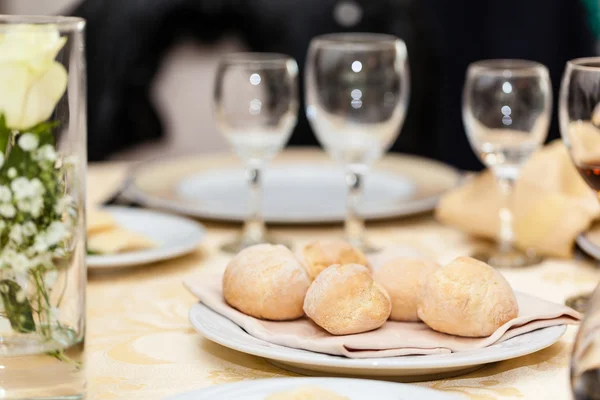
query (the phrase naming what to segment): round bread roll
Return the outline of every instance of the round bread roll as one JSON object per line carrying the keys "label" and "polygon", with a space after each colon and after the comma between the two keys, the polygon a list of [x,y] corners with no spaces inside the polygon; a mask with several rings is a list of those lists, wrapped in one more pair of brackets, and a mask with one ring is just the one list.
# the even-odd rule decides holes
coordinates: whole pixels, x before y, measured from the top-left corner
{"label": "round bread roll", "polygon": [[518,305],[514,292],[502,274],[495,269],[485,263],[469,257],[459,257],[446,266],[431,274],[422,289],[418,309],[418,317],[434,330],[449,334],[470,337],[480,337],[489,336],[505,323],[518,316]]}
{"label": "round bread roll", "polygon": [[245,314],[258,318],[272,320],[291,320],[303,316],[303,304],[306,293],[310,285],[310,280],[305,269],[289,249],[281,245],[259,244],[245,249],[236,255],[227,266],[223,278],[223,295],[228,304]]}
{"label": "round bread roll", "polygon": [[376,270],[374,274],[375,281],[385,288],[390,296],[392,303],[392,308],[390,319],[397,321],[414,322],[419,321],[417,310],[421,289],[429,275],[439,269],[440,265],[434,261],[423,259],[397,258],[385,264]]}
{"label": "round bread roll", "polygon": [[332,265],[321,272],[310,286],[304,302],[304,311],[315,323],[330,333],[336,335],[354,334],[377,329],[385,323],[391,313],[391,301],[387,292],[373,280],[369,270],[364,266],[356,264],[346,264],[344,265]]}
{"label": "round bread roll", "polygon": [[299,255],[299,259],[303,262],[310,276],[313,281],[321,271],[330,266],[336,264],[357,264],[362,265],[370,269],[370,267],[365,255],[359,250],[355,248],[348,243],[342,240],[319,240],[308,244],[302,249]]}

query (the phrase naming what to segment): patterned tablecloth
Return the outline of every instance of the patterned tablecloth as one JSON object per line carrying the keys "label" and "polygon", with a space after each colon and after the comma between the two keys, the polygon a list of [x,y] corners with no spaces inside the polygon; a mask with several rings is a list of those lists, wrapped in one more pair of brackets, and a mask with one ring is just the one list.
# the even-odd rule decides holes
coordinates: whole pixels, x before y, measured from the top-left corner
{"label": "patterned tablecloth", "polygon": [[[218,251],[218,245],[234,235],[240,226],[209,224],[207,240],[195,253],[175,260],[134,268],[100,273],[90,272],[88,288],[88,330],[86,346],[86,373],[90,399],[159,399],[165,396],[213,385],[244,380],[296,375],[273,366],[263,359],[233,351],[211,342],[195,332],[187,319],[188,310],[195,300],[182,286],[182,278],[202,271],[223,269],[229,257]],[[577,328],[571,326],[564,337],[555,345],[532,355],[493,364],[461,377],[416,384],[478,400],[519,398],[532,399],[569,399],[568,365],[570,349]],[[464,255],[480,244],[470,237],[435,222],[430,214],[406,219],[368,224],[369,234],[372,240],[382,246],[403,246],[418,250],[446,262],[459,255]],[[575,293],[592,290],[600,278],[600,272],[591,261],[582,258],[575,260],[549,260],[529,269],[502,271],[515,289],[558,302]],[[89,172],[89,202],[93,203],[106,198],[117,188],[124,175],[126,166],[122,164],[91,165]],[[278,227],[273,232],[299,245],[311,239],[341,236],[341,226],[329,225],[322,227]]]}

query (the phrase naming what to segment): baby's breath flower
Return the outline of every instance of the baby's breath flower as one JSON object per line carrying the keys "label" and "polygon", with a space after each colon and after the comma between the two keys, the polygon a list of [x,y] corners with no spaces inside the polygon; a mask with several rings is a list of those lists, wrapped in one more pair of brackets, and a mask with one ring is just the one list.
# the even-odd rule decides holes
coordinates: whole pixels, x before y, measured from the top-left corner
{"label": "baby's breath flower", "polygon": [[26,236],[30,237],[36,234],[37,232],[37,228],[35,224],[31,221],[29,221],[22,225],[23,229],[23,234]]}
{"label": "baby's breath flower", "polygon": [[45,161],[52,162],[56,161],[57,157],[57,155],[55,150],[52,145],[47,144],[45,145],[44,145],[34,152],[33,157],[34,160],[39,161]]}
{"label": "baby's breath flower", "polygon": [[0,204],[0,215],[1,215],[6,218],[13,218],[16,214],[16,210],[14,206],[12,204],[8,203],[2,203],[4,204]]}
{"label": "baby's breath flower", "polygon": [[9,239],[13,242],[18,246],[22,245],[23,239],[23,228],[20,224],[16,224],[12,226],[12,227],[9,234]]}
{"label": "baby's breath flower", "polygon": [[19,210],[25,213],[29,213],[35,218],[40,216],[44,206],[42,197],[36,197],[31,199],[21,200],[17,202],[17,206]]}
{"label": "baby's breath flower", "polygon": [[73,201],[73,199],[70,195],[66,195],[64,196],[58,200],[55,206],[55,212],[58,214],[62,214],[68,210],[68,209],[71,205]]}
{"label": "baby's breath flower", "polygon": [[17,175],[17,172],[15,168],[13,167],[12,167],[8,169],[7,174],[10,179],[14,179]]}
{"label": "baby's breath flower", "polygon": [[42,183],[38,178],[34,178],[30,180],[24,177],[18,177],[11,182],[11,188],[13,192],[15,200],[18,200],[40,196],[45,193],[45,189]]}
{"label": "baby's breath flower", "polygon": [[12,195],[11,191],[8,187],[4,185],[0,185],[0,202],[9,202],[11,201]]}
{"label": "baby's breath flower", "polygon": [[38,146],[39,142],[39,140],[37,136],[31,133],[24,133],[19,137],[18,142],[19,146],[25,151],[31,151],[35,150]]}
{"label": "baby's breath flower", "polygon": [[68,234],[68,231],[64,223],[59,221],[53,221],[47,229],[46,232],[46,240],[50,247],[57,244],[64,239],[65,239]]}

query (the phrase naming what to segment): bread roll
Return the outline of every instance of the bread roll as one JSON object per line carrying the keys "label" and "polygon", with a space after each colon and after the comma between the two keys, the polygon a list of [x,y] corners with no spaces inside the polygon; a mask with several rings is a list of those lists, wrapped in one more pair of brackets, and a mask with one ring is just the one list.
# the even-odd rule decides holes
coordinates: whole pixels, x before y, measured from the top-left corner
{"label": "bread roll", "polygon": [[310,286],[304,302],[304,311],[315,323],[332,334],[337,335],[354,334],[377,329],[385,323],[391,313],[391,302],[388,293],[378,284],[374,281],[368,269],[362,265],[354,264],[347,264],[343,265],[332,265],[321,272]]}
{"label": "bread roll", "polygon": [[336,264],[357,264],[362,265],[370,269],[370,267],[365,255],[359,250],[355,248],[348,243],[342,240],[320,240],[307,244],[301,251],[299,257],[307,269],[310,277],[314,280],[321,271],[330,266]]}
{"label": "bread roll", "polygon": [[375,281],[385,288],[390,296],[392,304],[392,308],[390,319],[397,321],[414,322],[419,321],[417,310],[421,289],[425,282],[428,276],[440,268],[439,264],[431,260],[423,259],[397,258],[385,264],[376,270],[374,274]]}
{"label": "bread roll", "polygon": [[421,293],[418,310],[418,317],[434,330],[454,335],[470,337],[480,337],[489,336],[505,323],[518,316],[518,305],[514,292],[502,274],[487,264],[469,257],[459,257],[443,268],[439,269],[428,278]]}
{"label": "bread roll", "polygon": [[228,304],[246,314],[258,318],[272,320],[291,320],[303,316],[303,301],[311,281],[305,269],[290,250],[281,245],[260,244],[244,249],[231,260],[227,267],[223,277],[223,295]]}
{"label": "bread roll", "polygon": [[273,394],[267,397],[266,400],[351,400],[347,397],[341,396],[331,391],[317,387],[303,387]]}

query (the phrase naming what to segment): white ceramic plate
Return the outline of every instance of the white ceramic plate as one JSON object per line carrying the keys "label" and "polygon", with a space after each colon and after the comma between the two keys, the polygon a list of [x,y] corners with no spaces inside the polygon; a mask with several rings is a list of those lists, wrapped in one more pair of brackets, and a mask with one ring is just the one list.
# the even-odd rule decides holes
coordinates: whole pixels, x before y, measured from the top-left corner
{"label": "white ceramic plate", "polygon": [[190,309],[189,318],[194,328],[208,339],[229,348],[246,353],[264,357],[276,365],[288,370],[304,374],[318,374],[391,377],[414,381],[429,380],[469,372],[485,364],[514,358],[532,353],[552,345],[563,335],[567,327],[563,325],[545,328],[515,337],[504,342],[484,348],[449,354],[362,359],[352,359],[285,347],[269,343],[252,337],[236,324],[200,303],[196,303]]}
{"label": "white ceramic plate", "polygon": [[127,267],[155,262],[173,258],[189,253],[197,249],[206,234],[203,226],[196,222],[185,218],[148,210],[124,207],[111,206],[103,209],[112,215],[119,226],[132,231],[140,233],[157,243],[157,247],[150,249],[110,255],[93,255],[87,256],[87,267],[96,269],[107,268]]}
{"label": "white ceramic plate", "polygon": [[[244,169],[240,166],[233,166],[217,156],[212,163],[204,159],[164,161],[147,164],[137,168],[126,191],[126,195],[139,203],[201,218],[242,222],[248,213],[248,191]],[[264,217],[268,223],[308,223],[339,222],[344,220],[346,188],[344,172],[339,166],[318,153],[304,152],[317,161],[306,161],[300,156],[275,163],[266,169],[264,179]],[[366,219],[379,219],[404,216],[432,210],[436,205],[440,195],[457,185],[461,176],[456,170],[441,163],[419,157],[404,155],[390,155],[368,174],[365,179],[364,201],[360,207],[361,213]]]}
{"label": "white ceramic plate", "polygon": [[423,400],[455,400],[460,398],[456,396],[433,390],[416,386],[397,383],[358,379],[326,378],[274,378],[219,385],[167,398],[166,400],[263,400],[268,396],[274,393],[308,387],[316,387],[332,391],[341,396],[345,396],[352,400],[412,400],[416,399]]}

